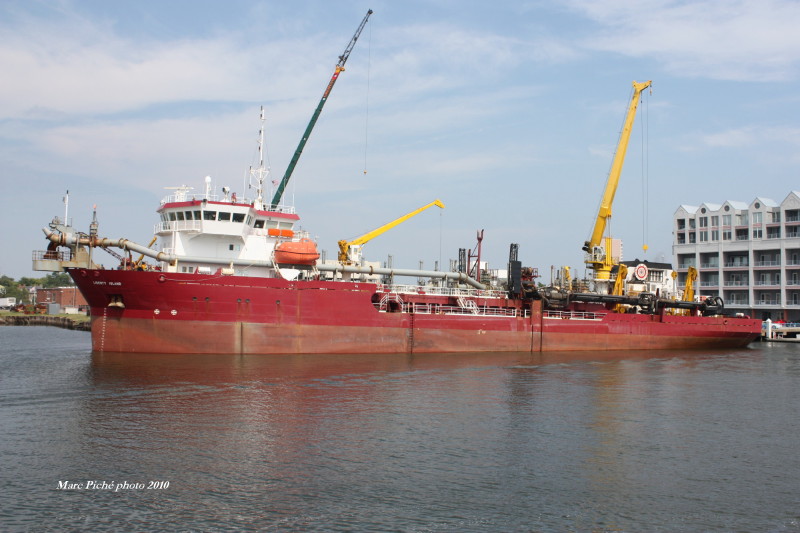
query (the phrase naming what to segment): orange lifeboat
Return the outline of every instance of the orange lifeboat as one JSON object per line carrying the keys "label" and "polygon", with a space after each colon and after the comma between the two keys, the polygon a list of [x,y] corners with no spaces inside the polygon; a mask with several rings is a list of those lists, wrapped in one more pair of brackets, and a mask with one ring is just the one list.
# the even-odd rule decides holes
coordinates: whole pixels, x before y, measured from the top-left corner
{"label": "orange lifeboat", "polygon": [[313,265],[320,256],[315,243],[306,237],[298,241],[288,241],[280,243],[275,249],[274,256],[275,263],[290,264]]}

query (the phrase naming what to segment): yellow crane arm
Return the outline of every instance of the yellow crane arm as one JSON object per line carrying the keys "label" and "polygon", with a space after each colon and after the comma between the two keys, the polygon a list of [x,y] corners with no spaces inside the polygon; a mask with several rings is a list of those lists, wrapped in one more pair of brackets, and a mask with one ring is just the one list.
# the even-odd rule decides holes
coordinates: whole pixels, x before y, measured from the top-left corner
{"label": "yellow crane arm", "polygon": [[386,224],[359,237],[350,241],[342,240],[338,241],[339,247],[339,261],[344,263],[349,262],[349,253],[350,247],[364,244],[425,210],[433,206],[437,206],[443,209],[445,206],[438,198],[436,200]]}
{"label": "yellow crane arm", "polygon": [[694,282],[697,280],[698,273],[695,267],[689,266],[687,274],[685,286],[683,294],[683,301],[694,301]]}
{"label": "yellow crane arm", "polygon": [[628,270],[627,266],[623,264],[619,264],[616,278],[615,283],[611,295],[622,295],[624,290],[624,285],[627,275]]}
{"label": "yellow crane arm", "polygon": [[[134,264],[134,268],[139,268],[139,267],[143,260],[144,256],[142,253]],[[157,238],[155,235],[147,246],[147,248],[149,248],[156,242]]]}
{"label": "yellow crane arm", "polygon": [[[600,246],[605,232],[608,220],[611,216],[613,201],[618,185],[641,93],[651,85],[651,81],[639,83],[633,81],[633,95],[631,99],[623,127],[602,198],[595,224],[589,241],[585,242],[583,249],[591,255],[595,247]],[[601,261],[593,257],[586,261],[595,271],[602,270],[610,271],[612,264],[610,257],[610,250],[605,250],[606,261]]]}

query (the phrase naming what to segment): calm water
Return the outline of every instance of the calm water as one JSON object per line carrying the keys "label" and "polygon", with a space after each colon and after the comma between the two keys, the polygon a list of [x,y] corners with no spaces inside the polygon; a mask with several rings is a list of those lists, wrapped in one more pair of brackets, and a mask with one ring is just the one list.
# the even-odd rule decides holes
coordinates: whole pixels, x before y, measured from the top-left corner
{"label": "calm water", "polygon": [[[0,445],[1,469],[0,530],[9,531],[486,531],[800,531],[800,345],[755,345],[749,349],[719,353],[512,354],[392,356],[128,356],[90,353],[88,333],[37,327],[4,327],[0,329]],[[79,484],[83,489],[58,488],[67,482]]]}

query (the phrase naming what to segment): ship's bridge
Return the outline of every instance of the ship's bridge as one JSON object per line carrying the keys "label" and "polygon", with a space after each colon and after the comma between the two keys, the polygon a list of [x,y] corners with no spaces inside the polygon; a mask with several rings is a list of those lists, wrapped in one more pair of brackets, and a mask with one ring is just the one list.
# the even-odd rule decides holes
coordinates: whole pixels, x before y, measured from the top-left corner
{"label": "ship's bridge", "polygon": [[217,265],[219,260],[232,261],[265,261],[272,257],[273,251],[282,241],[299,241],[308,234],[295,229],[299,218],[292,206],[264,204],[260,189],[257,199],[239,198],[226,187],[221,190],[225,194],[220,198],[211,192],[210,178],[206,178],[206,189],[203,194],[193,195],[188,192],[192,189],[186,186],[174,187],[175,192],[163,199],[157,211],[161,221],[154,226],[154,234],[159,238],[161,251],[181,258],[180,272],[194,272],[209,265]]}
{"label": "ship's bridge", "polygon": [[193,234],[223,235],[244,237],[252,235],[292,237],[295,223],[300,219],[292,210],[260,210],[255,208],[253,204],[238,203],[233,201],[224,202],[201,200],[165,202],[158,210],[161,220],[154,228],[154,233],[163,237],[173,232]]}

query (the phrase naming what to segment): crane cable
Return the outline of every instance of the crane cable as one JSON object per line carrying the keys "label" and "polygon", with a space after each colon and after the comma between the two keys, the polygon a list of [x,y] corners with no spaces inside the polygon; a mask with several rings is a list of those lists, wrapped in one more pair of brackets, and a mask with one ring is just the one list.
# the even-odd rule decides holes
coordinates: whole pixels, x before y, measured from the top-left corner
{"label": "crane cable", "polygon": [[370,78],[371,72],[371,51],[372,29],[372,24],[369,29],[368,46],[368,54],[366,98],[365,106],[366,104],[365,119],[364,164],[363,174],[367,175],[367,159],[368,137],[369,109]]}
{"label": "crane cable", "polygon": [[[642,179],[642,248],[644,253],[647,253],[648,247],[647,242],[649,238],[649,223],[648,219],[649,213],[649,121],[649,98],[645,102],[645,108],[640,125],[642,132]],[[652,86],[650,89],[652,95]]]}

